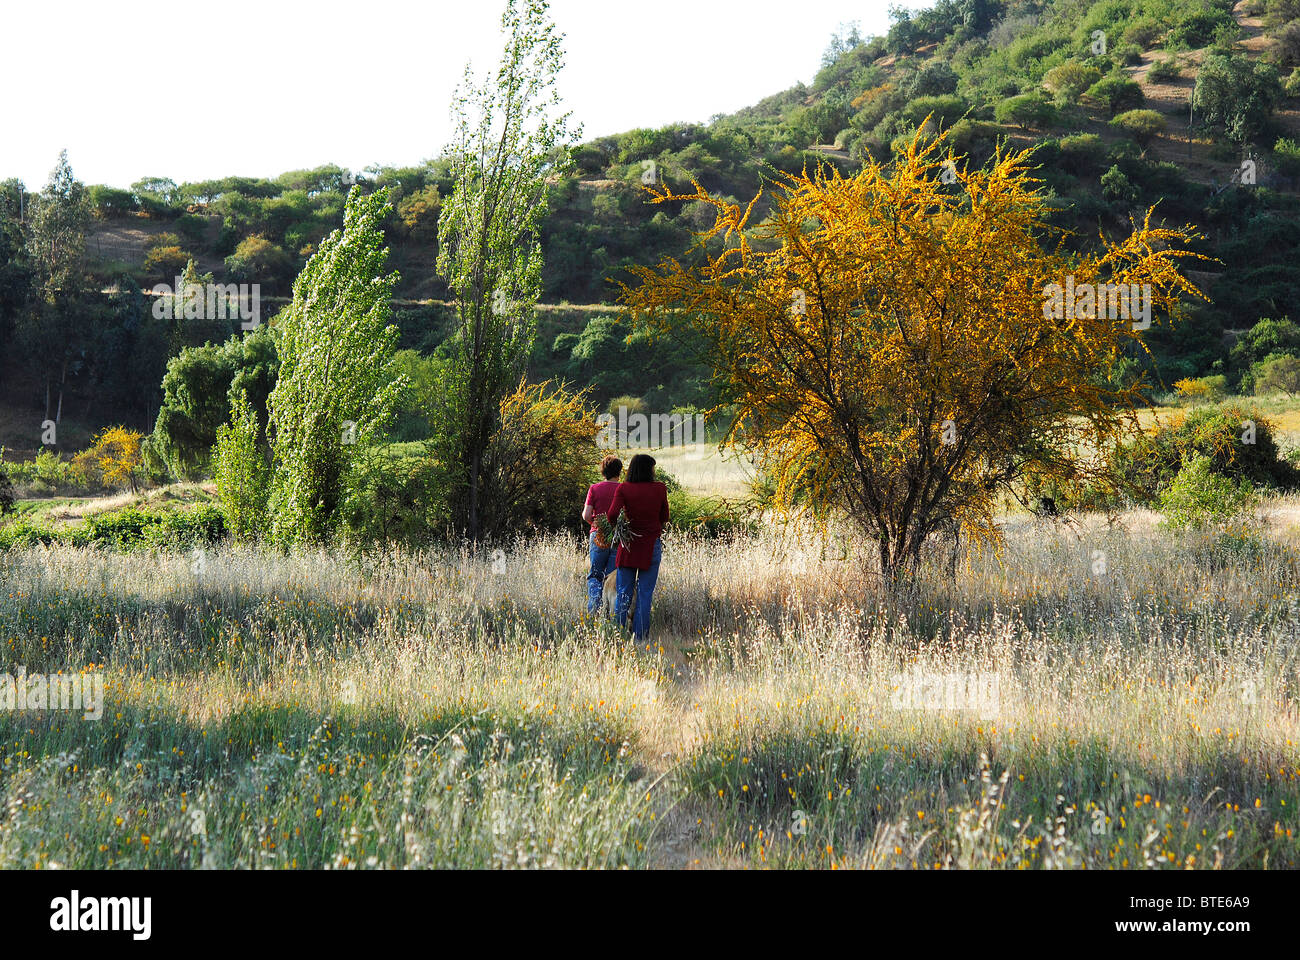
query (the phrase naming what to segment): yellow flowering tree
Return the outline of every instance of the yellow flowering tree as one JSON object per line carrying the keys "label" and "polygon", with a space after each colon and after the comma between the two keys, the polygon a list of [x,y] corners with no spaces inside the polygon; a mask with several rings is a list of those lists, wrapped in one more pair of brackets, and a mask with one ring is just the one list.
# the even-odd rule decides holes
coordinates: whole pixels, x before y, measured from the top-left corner
{"label": "yellow flowering tree", "polygon": [[997,494],[1030,474],[1068,481],[1094,479],[1106,470],[1099,452],[1135,426],[1140,383],[1117,388],[1106,374],[1128,343],[1138,343],[1153,309],[1163,320],[1175,315],[1182,296],[1202,296],[1178,269],[1194,230],[1152,226],[1152,212],[1119,243],[1102,238],[1097,255],[1069,256],[1047,222],[1048,204],[1031,172],[1031,152],[999,153],[985,169],[964,169],[942,137],[918,132],[889,166],[871,162],[854,177],[820,171],[787,177],[773,189],[771,215],[752,226],[762,194],[744,207],[709,195],[696,183],[692,194],[665,187],[651,190],[653,203],[697,202],[714,208],[715,220],[686,264],[675,259],[632,270],[639,282],[621,287],[635,323],[666,335],[688,329],[700,340],[736,412],[725,443],[745,450],[770,472],[782,512],[845,513],[877,548],[882,571],[892,576],[915,565],[930,534],[957,523],[974,539],[997,539],[993,518]]}
{"label": "yellow flowering tree", "polygon": [[140,445],[143,435],[120,425],[103,429],[96,437],[91,447],[78,456],[75,461],[84,468],[90,467],[98,472],[103,486],[111,488],[129,487],[132,493],[138,492],[138,474],[142,461]]}

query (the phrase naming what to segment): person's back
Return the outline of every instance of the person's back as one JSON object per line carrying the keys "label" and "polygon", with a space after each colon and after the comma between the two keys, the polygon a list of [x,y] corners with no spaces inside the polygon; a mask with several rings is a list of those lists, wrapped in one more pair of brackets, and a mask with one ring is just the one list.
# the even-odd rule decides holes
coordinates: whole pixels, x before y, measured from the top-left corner
{"label": "person's back", "polygon": [[633,567],[644,570],[650,566],[654,545],[660,539],[664,525],[669,519],[666,484],[658,481],[642,482],[625,482],[618,486],[608,511],[615,519],[619,511],[625,509],[631,531],[635,536],[630,547],[620,546],[617,562],[618,567]]}
{"label": "person's back", "polygon": [[617,479],[606,479],[590,485],[586,498],[586,505],[590,507],[592,511],[591,530],[596,530],[595,515],[607,513],[614,499],[615,494],[621,484]]}
{"label": "person's back", "polygon": [[[631,612],[633,634],[639,643],[645,639],[648,629],[652,599],[656,587],[662,552],[661,533],[670,519],[666,484],[654,480],[655,460],[647,454],[636,454],[629,464],[626,481],[619,485],[607,513],[609,521],[616,521],[620,512],[625,512],[632,537],[630,544],[620,542],[617,549],[616,604],[616,619],[621,626]],[[634,594],[636,607],[632,611]]]}

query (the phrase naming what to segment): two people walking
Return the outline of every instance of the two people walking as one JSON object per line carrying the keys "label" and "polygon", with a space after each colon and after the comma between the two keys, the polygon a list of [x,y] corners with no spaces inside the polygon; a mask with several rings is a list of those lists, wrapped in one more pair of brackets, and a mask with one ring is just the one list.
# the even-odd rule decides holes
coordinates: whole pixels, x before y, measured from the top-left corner
{"label": "two people walking", "polygon": [[[589,488],[582,514],[583,521],[589,524],[590,571],[588,577],[588,614],[594,614],[601,605],[605,583],[610,573],[615,573],[615,621],[625,628],[631,611],[631,631],[639,643],[648,635],[651,606],[662,555],[661,534],[669,519],[666,485],[654,479],[656,460],[647,454],[636,454],[629,462],[625,482],[618,481],[623,464],[616,456],[606,456],[601,464],[602,480]],[[610,542],[607,546],[600,546],[597,516],[602,514],[612,525],[624,510],[632,536],[630,544]]]}

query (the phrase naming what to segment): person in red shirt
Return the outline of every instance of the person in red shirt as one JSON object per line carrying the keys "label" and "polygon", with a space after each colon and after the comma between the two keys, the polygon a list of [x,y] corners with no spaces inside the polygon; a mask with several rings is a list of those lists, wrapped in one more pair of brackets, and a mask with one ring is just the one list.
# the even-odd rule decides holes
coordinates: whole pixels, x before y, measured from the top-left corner
{"label": "person in red shirt", "polygon": [[618,479],[622,472],[622,461],[610,454],[603,459],[600,469],[604,480],[590,486],[582,513],[582,520],[590,526],[589,536],[590,568],[588,579],[588,614],[594,613],[599,607],[603,596],[604,584],[608,577],[615,569],[616,552],[613,545],[602,548],[597,544],[595,517],[607,511],[620,484]]}
{"label": "person in red shirt", "polygon": [[620,626],[625,625],[635,590],[635,609],[632,614],[632,633],[639,643],[647,636],[652,598],[657,581],[662,552],[661,536],[663,528],[670,519],[666,484],[654,480],[656,460],[647,454],[637,454],[629,462],[626,481],[618,486],[606,516],[615,523],[620,511],[625,510],[633,536],[631,546],[619,545],[617,550],[615,617]]}

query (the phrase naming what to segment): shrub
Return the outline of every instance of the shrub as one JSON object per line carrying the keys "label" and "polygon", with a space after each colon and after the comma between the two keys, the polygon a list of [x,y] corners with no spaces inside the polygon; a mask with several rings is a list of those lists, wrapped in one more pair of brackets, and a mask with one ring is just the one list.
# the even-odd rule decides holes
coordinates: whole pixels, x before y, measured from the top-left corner
{"label": "shrub", "polygon": [[95,185],[88,188],[87,195],[96,219],[103,219],[124,216],[135,211],[138,205],[135,195],[131,191],[100,185]]}
{"label": "shrub", "polygon": [[443,472],[422,442],[369,447],[359,453],[348,476],[342,514],[344,538],[353,549],[365,552],[377,547],[402,546],[417,549],[425,545],[446,526],[450,513],[447,504],[447,489]]}
{"label": "shrub", "polygon": [[1144,17],[1131,23],[1124,31],[1121,37],[1122,41],[1136,45],[1144,49],[1153,45],[1163,31],[1161,24],[1151,17]]}
{"label": "shrub", "polygon": [[1274,354],[1251,367],[1251,378],[1256,396],[1264,396],[1282,393],[1292,396],[1300,392],[1300,358],[1290,354]]}
{"label": "shrub", "polygon": [[97,435],[91,447],[77,456],[76,462],[82,465],[87,475],[97,476],[104,487],[111,489],[129,488],[134,494],[138,489],[138,476],[142,465],[141,448],[142,433],[118,426],[106,428]]}
{"label": "shrub", "polygon": [[1102,74],[1098,68],[1075,61],[1068,61],[1051,69],[1044,75],[1042,83],[1044,88],[1062,102],[1073,103],[1085,91],[1101,80]]}
{"label": "shrub", "polygon": [[14,510],[16,499],[12,482],[3,464],[0,462],[0,517]]}
{"label": "shrub", "polygon": [[1226,392],[1226,376],[1221,376],[1197,378],[1186,378],[1175,383],[1175,389],[1179,396],[1193,403],[1202,403],[1222,398]]}
{"label": "shrub", "polygon": [[1300,176],[1300,147],[1295,140],[1280,137],[1275,143],[1273,149],[1273,157],[1274,163],[1279,173],[1287,177],[1293,177]]}
{"label": "shrub", "polygon": [[1050,125],[1056,120],[1056,111],[1049,102],[1036,93],[1021,95],[1002,101],[995,110],[995,117],[999,123],[1014,124],[1025,130],[1032,128],[1042,128]]}
{"label": "shrub", "polygon": [[1259,499],[1252,484],[1246,479],[1234,481],[1213,471],[1211,458],[1204,456],[1197,456],[1183,465],[1167,488],[1161,492],[1159,499],[1160,510],[1165,515],[1161,525],[1177,530],[1223,527],[1242,520],[1257,504]]}
{"label": "shrub", "polygon": [[1100,179],[1101,192],[1104,199],[1109,202],[1126,206],[1131,206],[1137,202],[1139,194],[1137,189],[1118,166],[1112,165]]}
{"label": "shrub", "polygon": [[1182,67],[1177,57],[1167,57],[1153,62],[1147,74],[1148,81],[1155,83],[1168,83],[1180,79],[1182,75]]}
{"label": "shrub", "polygon": [[293,273],[294,261],[290,254],[277,245],[260,236],[254,235],[241,240],[235,250],[224,262],[229,280],[235,283],[257,283],[270,287],[279,288],[287,284]]}
{"label": "shrub", "polygon": [[1214,38],[1216,33],[1222,26],[1231,24],[1232,20],[1231,14],[1225,11],[1214,11],[1196,10],[1183,15],[1167,33],[1164,44],[1167,49],[1196,48],[1208,45]]}
{"label": "shrub", "polygon": [[[1152,505],[1185,463],[1202,456],[1210,459],[1213,471],[1234,481],[1249,480],[1254,487],[1287,490],[1294,488],[1300,480],[1300,472],[1280,457],[1273,425],[1266,417],[1237,403],[1225,407],[1196,409],[1185,417],[1161,426],[1152,434],[1145,435],[1117,450],[1112,464],[1114,473],[1122,488],[1140,502]],[[1247,426],[1253,424],[1253,437]]]}
{"label": "shrub", "polygon": [[148,279],[160,283],[169,283],[177,276],[181,275],[192,259],[193,255],[177,246],[154,246],[146,253],[143,263],[143,269]]}
{"label": "shrub", "polygon": [[1098,169],[1105,154],[1105,146],[1097,134],[1079,134],[1062,138],[1059,143],[1059,157],[1062,168],[1068,172],[1075,175],[1091,173]]}
{"label": "shrub", "polygon": [[1126,132],[1141,144],[1145,145],[1166,129],[1166,120],[1160,113],[1149,109],[1136,109],[1125,112],[1116,117],[1111,121],[1111,125]]}
{"label": "shrub", "polygon": [[1285,81],[1283,85],[1283,91],[1286,96],[1291,98],[1300,97],[1300,67],[1295,67]]}
{"label": "shrub", "polygon": [[1105,108],[1113,115],[1142,106],[1144,99],[1141,88],[1137,83],[1123,76],[1111,75],[1099,80],[1088,88],[1084,95],[1085,99]]}
{"label": "shrub", "polygon": [[1265,127],[1281,95],[1281,89],[1275,68],[1270,64],[1252,61],[1245,57],[1214,54],[1206,58],[1199,70],[1193,94],[1193,104],[1206,122],[1222,127],[1228,140],[1234,143],[1245,143]]}
{"label": "shrub", "polygon": [[733,535],[753,528],[742,507],[724,498],[698,496],[686,491],[679,489],[670,491],[668,495],[671,527],[675,530],[707,537],[716,537]]}
{"label": "shrub", "polygon": [[588,483],[596,478],[599,455],[596,439],[599,430],[594,409],[588,408],[586,390],[575,394],[549,381],[531,385],[522,380],[513,392],[500,402],[500,425],[490,441],[485,462],[492,497],[483,506],[483,529],[490,538],[510,538],[524,532],[575,528],[576,516]]}

